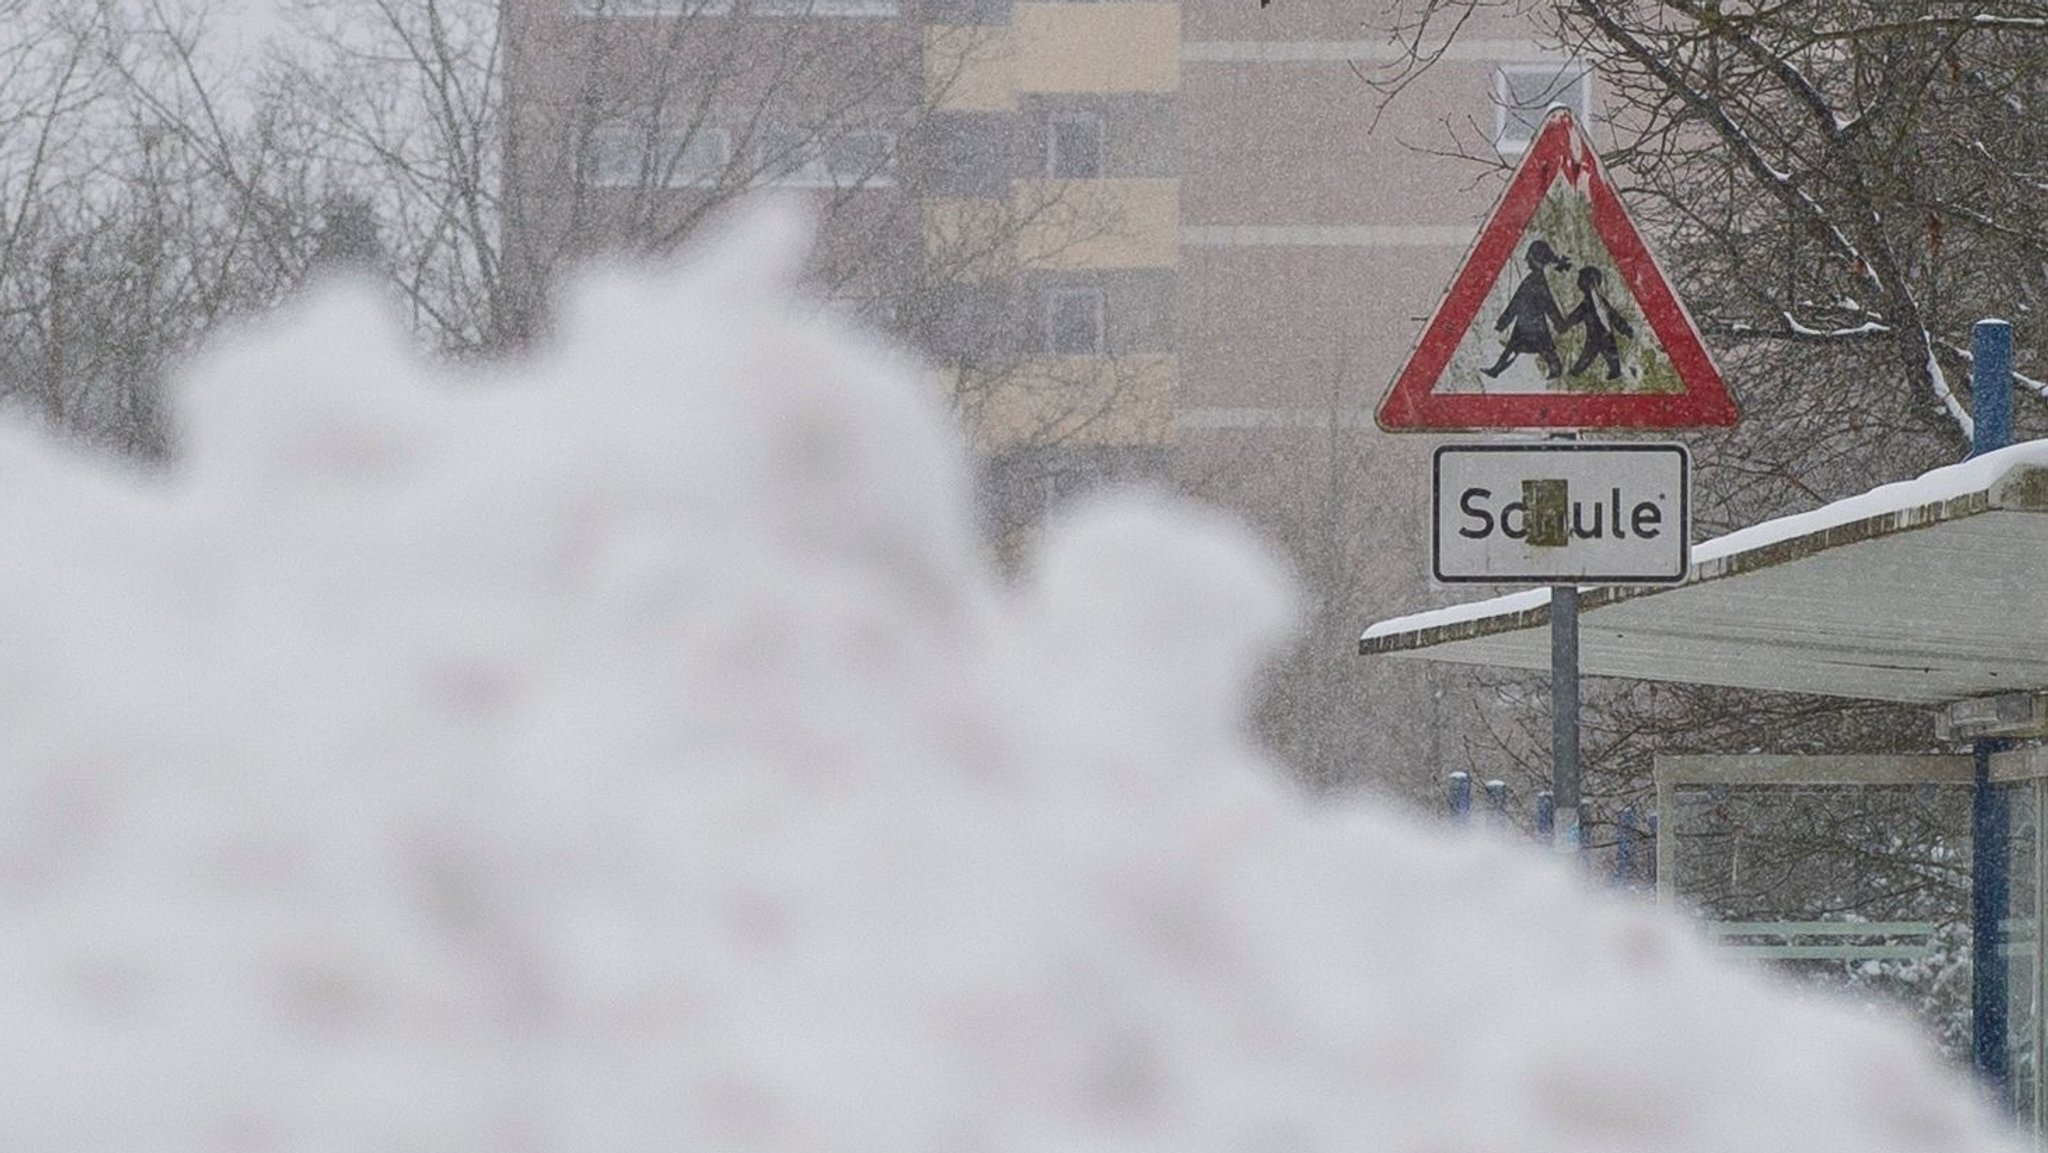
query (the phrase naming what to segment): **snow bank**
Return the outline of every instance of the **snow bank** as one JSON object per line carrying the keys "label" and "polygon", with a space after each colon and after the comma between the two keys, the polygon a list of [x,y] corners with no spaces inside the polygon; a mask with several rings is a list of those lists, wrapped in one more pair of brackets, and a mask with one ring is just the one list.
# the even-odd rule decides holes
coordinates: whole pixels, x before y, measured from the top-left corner
{"label": "snow bank", "polygon": [[1678,923],[1579,892],[1552,863],[1505,846],[1448,840],[1377,812],[1309,806],[1248,745],[1238,722],[1254,658],[1288,621],[1289,593],[1274,564],[1226,522],[1152,498],[1099,504],[1054,527],[1022,587],[1001,585],[974,542],[962,455],[910,372],[779,287],[803,248],[799,225],[765,214],[678,271],[606,274],[579,287],[553,350],[489,386],[434,379],[369,293],[332,289],[195,366],[184,390],[181,460],[167,478],[127,476],[9,429],[0,445],[0,951],[0,1149],[60,1151],[1154,1151],[1973,1150],[2002,1147],[1962,1086],[1900,1028],[1805,1000],[1717,966]]}

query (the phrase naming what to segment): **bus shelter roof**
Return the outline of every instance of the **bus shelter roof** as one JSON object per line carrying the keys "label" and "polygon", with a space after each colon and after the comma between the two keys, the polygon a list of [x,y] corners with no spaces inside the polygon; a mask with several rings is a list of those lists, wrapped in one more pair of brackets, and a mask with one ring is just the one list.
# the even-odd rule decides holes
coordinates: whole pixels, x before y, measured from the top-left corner
{"label": "bus shelter roof", "polygon": [[[1595,586],[1581,593],[1580,664],[1584,674],[1935,704],[1995,693],[2048,690],[2048,441],[2033,441],[1701,543],[1693,549],[1690,576],[1677,586]],[[1549,668],[1548,589],[1535,589],[1373,623],[1359,641],[1361,653],[1537,670]]]}

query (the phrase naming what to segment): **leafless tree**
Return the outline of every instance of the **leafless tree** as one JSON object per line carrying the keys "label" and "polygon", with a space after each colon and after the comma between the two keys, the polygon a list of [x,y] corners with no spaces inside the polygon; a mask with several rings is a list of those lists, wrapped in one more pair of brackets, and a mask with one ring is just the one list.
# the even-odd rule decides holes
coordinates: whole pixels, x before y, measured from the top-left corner
{"label": "leafless tree", "polygon": [[[2015,322],[2026,392],[2048,390],[2030,370],[2048,333],[2039,316],[2048,243],[2040,174],[2048,159],[2048,133],[2039,120],[2048,60],[2048,19],[2035,4],[2005,0],[1817,0],[1748,4],[1695,0],[1405,0],[1392,6],[1384,22],[1410,46],[1409,59],[1376,79],[1396,98],[1403,83],[1434,62],[1464,22],[1480,9],[1514,9],[1594,68],[1602,90],[1602,149],[1752,416],[1739,431],[1707,439],[1702,457],[1703,527],[1714,531],[1817,502],[1954,459],[1969,447],[1969,326],[1986,315]],[[2044,406],[2021,403],[2021,421],[2041,428]]]}
{"label": "leafless tree", "polygon": [[297,278],[310,251],[309,234],[278,208],[303,198],[296,169],[274,148],[261,118],[245,118],[232,128],[217,101],[221,88],[197,49],[207,16],[203,6],[170,11],[158,3],[76,5],[44,0],[7,0],[0,14],[10,33],[0,53],[0,370],[0,393],[61,431],[123,451],[149,454],[163,448],[160,390],[165,363],[226,316],[275,298]]}
{"label": "leafless tree", "polygon": [[1070,250],[1119,233],[1119,206],[1083,181],[1029,180],[1018,138],[943,140],[946,95],[996,50],[986,28],[958,27],[937,35],[878,0],[293,0],[284,8],[282,48],[258,62],[224,65],[212,50],[218,0],[138,0],[73,6],[50,0],[0,0],[15,35],[0,66],[5,248],[0,250],[0,307],[16,331],[0,358],[0,387],[63,426],[126,448],[161,448],[155,384],[165,362],[227,316],[277,300],[324,262],[348,263],[389,279],[426,347],[459,357],[517,350],[545,330],[545,297],[562,267],[600,252],[660,253],[678,246],[727,201],[766,185],[802,188],[827,217],[816,276],[821,289],[945,365],[955,406],[1017,488],[1044,489],[1063,448],[1129,436],[1135,410],[1159,410],[1155,371],[1108,342],[1077,356],[1049,356],[1044,324],[1019,288]]}
{"label": "leafless tree", "polygon": [[[1841,497],[1961,458],[1971,444],[1970,327],[1982,316],[2012,320],[2022,368],[2015,414],[2022,431],[2048,428],[2039,368],[2048,330],[2040,311],[2048,284],[2048,128],[2048,20],[2038,4],[2003,0],[1398,0],[1369,16],[1409,47],[1406,59],[1369,79],[1394,100],[1477,18],[1511,14],[1537,27],[1594,70],[1600,92],[1597,142],[1742,401],[1746,421],[1734,431],[1694,436],[1698,535],[1706,536]],[[1612,840],[1625,807],[1647,812],[1649,757],[1660,751],[1913,751],[1933,746],[1925,714],[1895,707],[1679,686],[1602,685],[1588,696],[1590,833]],[[1491,771],[1522,772],[1531,788],[1546,780],[1543,703],[1529,678],[1483,677],[1472,687],[1474,756]],[[1774,848],[1788,860],[1873,848],[1814,827]],[[1449,124],[1445,151],[1500,166],[1478,125]],[[1937,857],[1950,829],[1889,847],[1891,862]],[[1900,884],[1948,885],[1951,873],[1903,870]]]}
{"label": "leafless tree", "polygon": [[1025,285],[1074,251],[1124,232],[1120,204],[1091,182],[1033,179],[1017,135],[957,135],[946,117],[949,95],[1003,49],[988,27],[932,28],[898,16],[894,0],[586,0],[545,4],[507,0],[298,0],[294,15],[306,41],[272,67],[266,99],[318,154],[329,183],[368,200],[381,224],[387,263],[423,334],[456,355],[517,349],[545,330],[544,302],[561,269],[597,253],[651,254],[675,249],[733,199],[764,186],[802,191],[823,215],[816,284],[837,302],[924,352],[950,384],[949,399],[990,460],[991,526],[1002,535],[1042,506],[1045,493],[1098,471],[1073,464],[1104,459],[1103,444],[1129,444],[1143,422],[1164,423],[1156,367],[1107,340],[1072,357],[1055,354]]}

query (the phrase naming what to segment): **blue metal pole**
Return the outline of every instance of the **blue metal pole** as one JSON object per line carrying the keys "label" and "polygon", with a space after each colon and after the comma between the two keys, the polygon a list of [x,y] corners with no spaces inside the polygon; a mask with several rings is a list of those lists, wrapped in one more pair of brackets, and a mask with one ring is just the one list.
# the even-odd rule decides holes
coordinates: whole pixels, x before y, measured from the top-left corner
{"label": "blue metal pole", "polygon": [[1972,379],[1972,414],[1974,425],[1972,457],[2009,446],[2012,438],[2012,381],[2013,335],[2011,325],[2003,319],[1984,319],[1973,326]]}
{"label": "blue metal pole", "polygon": [[1507,820],[1508,790],[1505,782],[1497,779],[1485,782],[1483,786],[1487,801],[1488,818],[1487,823],[1490,828],[1504,827]]}
{"label": "blue metal pole", "polygon": [[1448,784],[1449,811],[1454,823],[1461,825],[1468,823],[1472,799],[1471,780],[1469,774],[1461,771],[1450,774]]}
{"label": "blue metal pole", "polygon": [[1651,863],[1650,885],[1655,888],[1660,879],[1657,873],[1657,867],[1661,857],[1658,851],[1658,838],[1660,834],[1660,814],[1653,812],[1648,819],[1649,859]]}
{"label": "blue metal pole", "polygon": [[[2011,741],[1987,738],[1975,740],[1972,815],[1972,1027],[1973,1067],[2001,1109],[2011,1110],[2009,1047],[2009,976],[2006,960],[2001,954],[2002,924],[2008,912],[2010,863],[2008,818],[2004,793],[1989,779],[1990,756],[2010,746]],[[1986,319],[1974,325],[1972,362],[1973,456],[1996,451],[2011,444],[2012,328],[2004,320]],[[1995,606],[1979,606],[1988,615]]]}
{"label": "blue metal pole", "polygon": [[1627,886],[1632,882],[1636,846],[1635,811],[1632,806],[1625,806],[1617,816],[1617,838],[1613,869],[1613,880],[1616,885]]}
{"label": "blue metal pole", "polygon": [[1989,768],[1992,755],[2011,746],[2010,740],[1981,738],[1973,743],[1974,775],[1972,818],[1972,1033],[1973,1067],[1999,1107],[2010,1111],[2009,1010],[2008,968],[2000,948],[2003,936],[2001,928],[2008,912],[2009,874],[2008,816],[2004,793],[1990,781]]}
{"label": "blue metal pole", "polygon": [[1535,816],[1536,832],[1539,838],[1547,844],[1552,839],[1554,830],[1554,795],[1549,789],[1537,792],[1535,803]]}

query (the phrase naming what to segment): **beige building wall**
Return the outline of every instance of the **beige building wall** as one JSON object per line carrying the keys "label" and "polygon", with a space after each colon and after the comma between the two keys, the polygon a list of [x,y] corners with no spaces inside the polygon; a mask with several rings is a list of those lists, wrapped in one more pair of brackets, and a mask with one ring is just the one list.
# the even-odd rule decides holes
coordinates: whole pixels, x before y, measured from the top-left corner
{"label": "beige building wall", "polygon": [[1495,201],[1518,152],[1496,149],[1497,72],[1504,66],[1565,66],[1569,60],[1511,17],[1490,14],[1462,30],[1453,50],[1389,104],[1365,81],[1394,65],[1398,48],[1361,30],[1359,6],[1325,0],[1292,0],[1267,8],[1226,0],[1191,0],[1183,7],[1179,303],[1180,403],[1175,415],[1179,468],[1193,482],[1241,506],[1286,548],[1312,586],[1317,613],[1294,661],[1323,670],[1304,679],[1299,710],[1347,710],[1333,730],[1350,735],[1348,747],[1310,751],[1324,776],[1355,778],[1419,798],[1434,797],[1442,773],[1461,766],[1464,750],[1442,727],[1469,718],[1469,682],[1414,662],[1372,662],[1355,655],[1355,637],[1369,621],[1455,599],[1428,585],[1428,452],[1447,437],[1381,432],[1372,411],[1405,359]]}
{"label": "beige building wall", "polygon": [[[1365,30],[1353,0],[1021,2],[1006,0],[905,0],[886,19],[817,19],[717,33],[710,50],[772,53],[779,42],[819,47],[815,98],[827,105],[864,64],[878,108],[921,109],[900,142],[899,179],[843,203],[823,251],[856,266],[879,235],[889,250],[973,248],[976,231],[1005,216],[1031,221],[931,318],[936,379],[952,389],[989,473],[998,528],[1025,524],[1056,502],[1102,480],[1171,469],[1185,485],[1237,506],[1293,558],[1317,606],[1308,636],[1275,681],[1296,686],[1283,705],[1316,722],[1287,730],[1314,746],[1282,750],[1319,780],[1371,780],[1426,796],[1447,766],[1437,695],[1451,682],[1421,666],[1358,658],[1354,638],[1369,620],[1443,601],[1426,582],[1428,451],[1439,438],[1382,434],[1371,417],[1499,192],[1514,154],[1495,152],[1497,73],[1504,65],[1563,63],[1509,16],[1488,12],[1390,106],[1366,81],[1397,61],[1397,47]],[[531,175],[521,226],[542,239],[594,220],[599,234],[646,229],[646,211],[687,212],[690,189],[649,198],[623,189],[560,197],[574,160],[566,126],[596,98],[631,103],[639,69],[693,76],[693,58],[663,50],[658,22],[591,23],[566,15],[579,0],[534,0],[515,35],[517,168]],[[1092,161],[1064,171],[1058,126],[1096,133]],[[750,88],[743,81],[721,95],[716,114],[740,124]],[[591,89],[590,57],[643,61]],[[1093,310],[1096,340],[1074,345]]]}
{"label": "beige building wall", "polygon": [[1180,244],[1179,160],[1175,118],[1181,75],[1181,7],[1155,0],[1102,3],[1016,3],[982,0],[925,30],[933,50],[927,81],[939,115],[958,136],[1007,137],[1007,171],[1000,178],[925,205],[930,235],[942,245],[994,212],[1026,222],[1009,241],[993,291],[1017,327],[1014,359],[993,376],[966,366],[953,374],[971,434],[984,459],[989,517],[1000,538],[1010,540],[1061,501],[1101,482],[1165,473],[1173,440],[1178,387],[1176,301]]}

